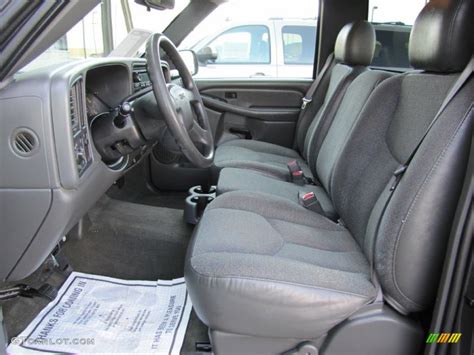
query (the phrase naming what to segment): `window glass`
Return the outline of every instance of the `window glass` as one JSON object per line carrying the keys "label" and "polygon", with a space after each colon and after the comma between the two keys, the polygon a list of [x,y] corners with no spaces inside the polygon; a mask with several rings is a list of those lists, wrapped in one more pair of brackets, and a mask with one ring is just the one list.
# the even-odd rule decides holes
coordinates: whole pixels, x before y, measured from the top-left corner
{"label": "window glass", "polygon": [[314,62],[316,37],[316,26],[283,26],[282,29],[283,51],[284,55],[284,64],[311,64]]}
{"label": "window glass", "polygon": [[426,3],[426,0],[400,0],[396,1],[388,0],[369,0],[369,10],[368,17],[375,27],[376,35],[376,48],[372,66],[392,69],[397,70],[403,70],[410,67],[408,57],[408,46],[411,28],[417,16]]}
{"label": "window glass", "polygon": [[[68,61],[93,57],[100,57],[108,55],[114,56],[114,53],[110,54],[105,50],[102,20],[102,5],[99,4],[73,27],[62,37],[46,51],[28,65],[24,67],[21,71],[26,71],[57,64]],[[175,0],[175,6],[173,10],[157,11],[158,10],[147,11],[147,8],[138,4],[134,0],[122,1],[115,0],[111,2],[111,16],[107,20],[111,22],[113,42],[112,49],[117,47],[127,36],[132,28],[139,29],[145,32],[162,32],[185,7],[189,4],[190,0]],[[129,28],[126,23],[124,7],[128,7],[130,13],[129,24]]]}
{"label": "window glass", "polygon": [[193,49],[198,55],[199,69],[196,76],[203,78],[311,78],[313,73],[313,66],[316,44],[316,32],[319,3],[314,0],[292,0],[290,6],[287,0],[229,0],[219,6],[198,25],[181,43],[180,49]]}
{"label": "window glass", "polygon": [[263,26],[240,26],[227,31],[220,35],[207,46],[212,52],[216,54],[216,59],[211,60],[212,63],[219,64],[266,64],[270,63],[270,55],[269,32],[267,27]]}
{"label": "window glass", "polygon": [[[173,9],[168,9],[163,11],[153,10],[148,11],[146,7],[138,4],[133,0],[128,0],[126,3],[129,8],[131,16],[131,24],[133,28],[150,31],[151,32],[163,32],[179,13],[182,12],[185,7],[189,5],[190,0],[175,0],[175,5]],[[112,20],[114,45],[117,46],[126,37],[129,32],[126,27],[122,1],[113,0],[111,1],[112,11]]]}
{"label": "window glass", "polygon": [[26,71],[57,64],[77,59],[83,59],[89,57],[97,57],[102,56],[104,48],[103,44],[101,14],[101,5],[99,4],[46,51],[20,71]]}

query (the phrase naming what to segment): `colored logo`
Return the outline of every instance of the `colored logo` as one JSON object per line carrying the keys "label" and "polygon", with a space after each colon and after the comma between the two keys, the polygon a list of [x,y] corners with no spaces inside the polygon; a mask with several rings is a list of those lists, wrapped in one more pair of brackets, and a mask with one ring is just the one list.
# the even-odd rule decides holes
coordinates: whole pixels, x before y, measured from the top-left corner
{"label": "colored logo", "polygon": [[462,333],[430,333],[427,338],[426,343],[428,344],[439,343],[437,344],[446,343],[458,343],[462,335]]}

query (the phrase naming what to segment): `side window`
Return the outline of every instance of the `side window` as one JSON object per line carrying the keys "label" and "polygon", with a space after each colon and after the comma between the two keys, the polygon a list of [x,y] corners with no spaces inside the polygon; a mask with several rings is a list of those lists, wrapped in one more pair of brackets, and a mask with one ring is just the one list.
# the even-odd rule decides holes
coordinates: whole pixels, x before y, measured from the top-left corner
{"label": "side window", "polygon": [[260,80],[264,78],[312,78],[315,49],[317,20],[319,16],[319,0],[291,0],[291,4],[286,0],[228,0],[219,1],[220,5],[192,30],[179,45],[179,49],[190,49],[196,52],[199,66],[195,78],[230,79],[236,78],[250,80]]}
{"label": "side window", "polygon": [[374,26],[376,33],[376,46],[374,58],[371,66],[396,70],[407,70],[410,66],[408,56],[408,46],[411,29],[414,22],[418,14],[426,3],[426,0],[402,0],[398,1],[386,0],[369,0],[369,10],[368,17]]}
{"label": "side window", "polygon": [[226,31],[210,42],[207,46],[214,55],[213,64],[266,64],[270,63],[270,44],[269,31],[266,26],[254,25],[248,26],[239,26]]}
{"label": "side window", "polygon": [[285,64],[301,64],[310,65],[314,62],[316,43],[316,26],[283,26],[282,31],[283,51]]}

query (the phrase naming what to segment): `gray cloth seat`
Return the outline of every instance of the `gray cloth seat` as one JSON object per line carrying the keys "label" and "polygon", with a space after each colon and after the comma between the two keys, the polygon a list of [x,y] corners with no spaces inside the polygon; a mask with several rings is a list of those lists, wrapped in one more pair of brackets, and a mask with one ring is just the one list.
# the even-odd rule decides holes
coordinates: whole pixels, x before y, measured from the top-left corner
{"label": "gray cloth seat", "polygon": [[312,176],[311,171],[304,160],[296,150],[270,143],[252,140],[242,140],[232,140],[219,146],[216,152],[216,161],[220,166],[245,168],[245,169],[258,171],[281,180],[286,180],[288,177],[288,172],[287,163],[293,160],[297,160],[307,176]]}
{"label": "gray cloth seat", "polygon": [[319,145],[318,154],[310,155],[310,166],[293,156],[300,164],[305,175],[315,181],[319,185],[309,184],[300,186],[284,178],[289,175],[287,167],[285,172],[281,167],[282,175],[278,176],[261,171],[240,168],[231,168],[227,167],[221,170],[217,186],[217,193],[221,194],[233,191],[247,191],[264,192],[286,198],[299,205],[299,195],[308,192],[314,192],[322,210],[320,212],[332,219],[336,219],[338,215],[332,203],[331,190],[334,169],[338,162],[348,138],[356,125],[365,104],[374,90],[385,80],[394,75],[380,71],[370,70],[363,73],[353,80],[344,94],[324,138]]}
{"label": "gray cloth seat", "polygon": [[[428,3],[415,22],[410,40],[410,61],[417,71],[391,77],[383,81],[369,97],[340,149],[334,149],[333,145],[321,146],[338,157],[336,163],[322,166],[319,177],[329,188],[331,200],[342,221],[337,223],[305,209],[284,197],[253,191],[236,191],[221,194],[207,207],[189,246],[185,268],[185,280],[197,315],[210,329],[212,334],[250,335],[254,337],[308,340],[318,338],[331,331],[337,324],[376,299],[377,289],[370,275],[376,275],[384,301],[399,312],[400,316],[429,309],[435,300],[450,230],[466,172],[474,123],[474,79],[472,75],[442,112],[422,142],[387,205],[387,198],[395,179],[394,172],[406,161],[430,125],[451,88],[472,56],[474,43],[464,41],[473,34],[474,2],[462,0]],[[422,41],[429,32],[433,41]],[[328,138],[337,132],[328,131]]]}
{"label": "gray cloth seat", "polygon": [[331,219],[337,219],[337,213],[333,205],[330,197],[323,187],[312,184],[306,184],[302,186],[265,175],[258,171],[253,171],[245,169],[233,168],[224,168],[221,172],[217,189],[218,195],[233,191],[251,191],[260,192],[284,198],[298,205],[299,205],[299,198],[300,194],[304,194],[309,192],[313,192],[320,205],[325,215]]}
{"label": "gray cloth seat", "polygon": [[239,139],[229,141],[218,146],[215,152],[214,165],[217,170],[227,167],[237,167],[260,171],[266,174],[284,180],[288,179],[287,163],[292,160],[298,160],[304,170],[310,177],[311,173],[305,164],[310,155],[317,150],[317,142],[310,142],[313,135],[324,134],[325,122],[331,118],[334,111],[348,86],[360,73],[364,72],[372,59],[375,47],[375,32],[372,25],[365,20],[348,24],[341,30],[337,38],[334,51],[334,64],[319,80],[320,84],[314,94],[311,105],[301,113],[297,123],[294,149],[283,147],[266,142]]}
{"label": "gray cloth seat", "polygon": [[372,301],[376,295],[376,290],[370,280],[370,269],[369,264],[358,244],[346,229],[291,203],[285,199],[270,195],[245,192],[233,192],[222,196],[209,206],[195,232],[196,236],[189,251],[185,272],[189,292],[199,316],[211,329],[219,329],[227,332],[259,336],[312,338],[323,334],[363,305]]}

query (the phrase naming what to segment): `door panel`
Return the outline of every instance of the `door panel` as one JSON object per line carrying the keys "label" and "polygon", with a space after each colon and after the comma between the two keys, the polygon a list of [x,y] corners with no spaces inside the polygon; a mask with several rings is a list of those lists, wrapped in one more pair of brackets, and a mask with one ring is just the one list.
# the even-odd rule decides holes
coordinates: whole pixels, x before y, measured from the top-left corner
{"label": "door panel", "polygon": [[204,103],[208,109],[212,126],[215,127],[215,140],[217,145],[229,140],[238,138],[253,139],[291,147],[293,143],[296,125],[302,98],[310,85],[311,80],[222,80],[195,80],[203,97]]}

